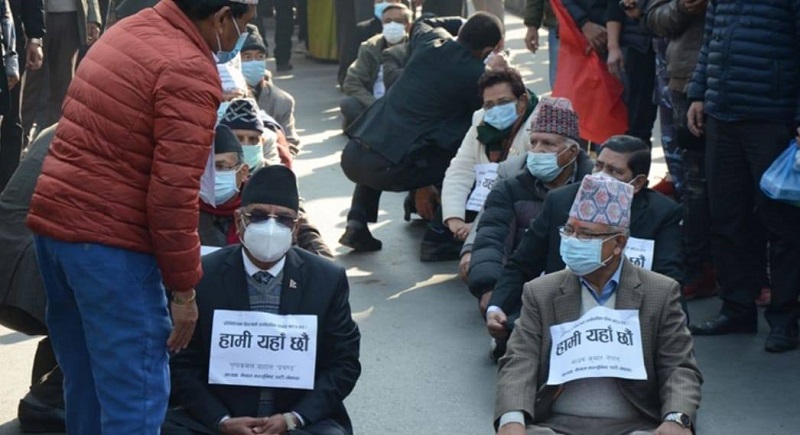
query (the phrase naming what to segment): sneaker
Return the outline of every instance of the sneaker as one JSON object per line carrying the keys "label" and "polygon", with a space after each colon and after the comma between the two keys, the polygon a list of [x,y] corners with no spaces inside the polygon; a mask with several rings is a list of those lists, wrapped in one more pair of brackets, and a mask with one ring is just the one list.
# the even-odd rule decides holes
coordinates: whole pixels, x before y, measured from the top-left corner
{"label": "sneaker", "polygon": [[379,240],[373,237],[366,224],[351,219],[347,224],[345,233],[340,237],[339,242],[340,244],[351,248],[357,252],[372,252],[382,250],[382,242]]}
{"label": "sneaker", "polygon": [[760,307],[765,307],[771,305],[771,289],[768,287],[763,287],[760,292],[759,296],[756,300],[756,305]]}
{"label": "sneaker", "polygon": [[57,407],[46,404],[29,392],[19,403],[18,412],[18,417],[21,431],[25,433],[48,433],[53,432],[60,433],[66,431],[65,420],[65,410]]}
{"label": "sneaker", "polygon": [[654,185],[651,189],[671,198],[675,198],[676,192],[675,186],[673,182],[663,177],[658,183]]}

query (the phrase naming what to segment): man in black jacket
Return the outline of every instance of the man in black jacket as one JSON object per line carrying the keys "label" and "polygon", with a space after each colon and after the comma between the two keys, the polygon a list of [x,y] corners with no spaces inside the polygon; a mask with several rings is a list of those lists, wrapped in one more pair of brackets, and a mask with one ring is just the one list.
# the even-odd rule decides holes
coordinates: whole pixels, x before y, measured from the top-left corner
{"label": "man in black jacket", "polygon": [[485,202],[472,251],[469,274],[470,291],[479,299],[479,307],[482,315],[487,308],[491,292],[501,274],[507,258],[517,247],[531,221],[537,217],[548,192],[566,184],[579,183],[585,175],[591,174],[594,164],[592,160],[579,146],[580,135],[577,115],[568,99],[543,97],[539,102],[530,126],[530,139],[527,156],[512,157],[504,163],[523,168],[519,175],[496,182]]}
{"label": "man in black jacket", "polygon": [[[649,146],[639,139],[629,136],[614,136],[603,144],[595,166],[595,172],[601,172],[634,186],[634,197],[631,208],[630,240],[639,239],[642,247],[641,254],[644,258],[641,264],[653,263],[651,269],[682,283],[684,268],[681,221],[682,217],[681,207],[665,196],[646,187],[651,161]],[[486,316],[488,332],[499,342],[494,354],[497,358],[505,352],[505,342],[520,312],[523,284],[545,273],[550,273],[564,269],[565,265],[559,253],[560,238],[558,228],[566,223],[570,209],[579,187],[578,183],[554,190],[547,195],[541,213],[531,224],[513,255],[509,259],[490,298]]]}
{"label": "man in black jacket", "polygon": [[[504,27],[496,16],[480,12],[475,14],[465,23],[460,18],[444,19],[423,18],[413,25],[409,49],[409,61],[402,75],[383,97],[375,102],[347,131],[352,138],[344,149],[341,165],[347,177],[356,183],[345,233],[339,242],[358,251],[376,251],[382,248],[381,242],[372,236],[366,222],[376,222],[381,192],[385,190],[402,192],[441,184],[447,167],[470,126],[473,112],[482,106],[477,81],[485,71],[484,59],[492,52],[502,48]],[[495,56],[488,67],[506,65],[503,56]]]}
{"label": "man in black jacket", "polygon": [[786,147],[795,133],[800,136],[800,59],[800,2],[780,0],[743,0],[734,2],[712,1],[707,6],[704,41],[689,89],[688,128],[697,136],[706,135],[706,164],[711,216],[711,235],[712,253],[721,284],[723,305],[718,318],[694,328],[692,332],[699,335],[715,335],[733,333],[754,333],[758,330],[756,302],[764,270],[758,252],[764,248],[756,233],[765,226],[769,241],[772,297],[765,316],[772,330],[764,348],[772,353],[798,348],[798,294],[800,290],[800,269],[796,266],[800,253],[800,209],[787,203],[766,198],[759,187],[762,176]]}
{"label": "man in black jacket", "polygon": [[[344,269],[329,261],[291,246],[292,237],[296,234],[299,199],[295,175],[288,168],[278,165],[266,167],[255,173],[244,189],[241,208],[237,212],[237,225],[243,244],[224,248],[203,258],[204,277],[196,289],[196,298],[199,311],[198,324],[188,348],[171,359],[172,402],[179,407],[169,410],[162,434],[168,435],[253,433],[281,434],[286,433],[313,435],[344,435],[354,433],[342,401],[350,394],[360,374],[359,351],[360,333],[351,316],[348,281]],[[267,313],[271,315],[316,315],[318,332],[309,343],[316,348],[315,368],[313,389],[308,390],[251,386],[209,384],[209,368],[216,310]],[[243,363],[281,364],[282,360],[267,351],[263,359]],[[251,344],[257,347],[258,338],[254,337]]]}

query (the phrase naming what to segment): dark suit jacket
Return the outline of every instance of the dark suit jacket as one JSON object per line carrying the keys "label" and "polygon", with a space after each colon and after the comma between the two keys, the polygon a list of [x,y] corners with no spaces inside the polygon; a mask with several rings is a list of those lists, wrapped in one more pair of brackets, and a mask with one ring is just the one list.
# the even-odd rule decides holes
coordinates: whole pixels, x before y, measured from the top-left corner
{"label": "dark suit jacket", "polygon": [[[558,228],[567,222],[572,205],[580,186],[580,182],[551,191],[547,196],[539,216],[531,222],[530,227],[523,237],[514,253],[508,260],[493,292],[490,303],[499,307],[508,315],[519,313],[523,284],[545,273],[550,273],[564,269],[565,265],[560,257],[560,238]],[[631,237],[656,241],[652,270],[682,283],[684,276],[684,258],[682,236],[682,209],[678,204],[659,193],[649,189],[644,189],[634,196],[631,207],[631,220],[630,233]]]}
{"label": "dark suit jacket", "polygon": [[[647,377],[647,381],[618,380],[620,391],[637,410],[656,424],[669,412],[680,412],[693,417],[700,404],[702,377],[694,357],[692,337],[685,325],[686,319],[679,303],[680,287],[674,280],[633,266],[628,260],[624,261],[614,309],[632,309],[639,310],[643,354]],[[561,271],[537,279],[525,285],[522,313],[508,344],[508,351],[500,361],[495,409],[495,423],[506,412],[522,410],[529,422],[540,422],[547,419],[550,407],[558,390],[558,386],[546,386],[550,368],[551,337],[549,326],[579,320],[581,309],[581,285],[577,276],[568,271]]]}
{"label": "dark suit jacket", "polygon": [[459,146],[471,124],[473,112],[482,106],[478,88],[478,80],[485,70],[483,62],[473,56],[467,48],[456,41],[452,35],[463,22],[460,18],[439,19],[422,18],[413,25],[409,47],[409,59],[404,71],[383,97],[374,102],[348,129],[348,133],[365,147],[373,150],[386,159],[395,164],[419,150],[430,147],[436,147],[453,155]]}
{"label": "dark suit jacket", "polygon": [[[279,412],[298,412],[309,425],[330,417],[352,433],[352,426],[343,401],[353,389],[361,371],[359,360],[360,332],[351,317],[348,282],[344,269],[330,261],[294,247],[286,254],[280,308],[280,314],[302,314],[318,316],[319,337],[317,351],[315,390],[276,389],[277,408]],[[172,400],[174,404],[183,406],[194,419],[215,430],[222,416],[240,417],[256,415],[259,400],[260,388],[214,385],[208,385],[209,350],[214,309],[249,311],[250,306],[241,245],[233,245],[203,257],[202,263],[204,276],[196,288],[199,317],[195,332],[188,348],[171,359]],[[296,283],[296,288],[289,288],[290,279]]]}

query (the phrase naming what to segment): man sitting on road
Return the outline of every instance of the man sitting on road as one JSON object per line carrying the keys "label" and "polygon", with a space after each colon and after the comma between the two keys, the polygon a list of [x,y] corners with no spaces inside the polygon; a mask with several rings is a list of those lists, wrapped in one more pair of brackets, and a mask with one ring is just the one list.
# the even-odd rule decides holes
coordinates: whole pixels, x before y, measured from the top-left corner
{"label": "man sitting on road", "polygon": [[[348,280],[343,268],[298,248],[292,248],[292,239],[296,236],[299,200],[296,176],[288,168],[277,164],[257,171],[244,188],[240,207],[236,212],[236,225],[243,244],[230,246],[203,257],[204,276],[196,289],[196,299],[199,311],[198,325],[187,349],[171,359],[172,403],[178,406],[170,410],[162,430],[164,435],[265,433],[270,434],[350,435],[353,431],[343,402],[353,389],[361,371],[359,360],[360,332],[351,317]],[[314,364],[312,389],[303,389],[285,384],[280,388],[255,384],[209,382],[210,367],[218,367],[214,352],[229,348],[218,344],[225,339],[214,331],[223,325],[214,322],[223,310],[236,311],[235,315],[262,318],[278,323],[303,315],[315,316],[318,332],[307,334],[307,348],[298,348],[290,328],[284,342],[277,335],[269,341],[269,351],[263,353],[268,342],[254,333],[248,347],[262,352],[263,357],[242,363],[278,365],[289,364],[285,350],[315,350],[316,357],[297,357],[292,364]]]}
{"label": "man sitting on road", "polygon": [[[218,247],[239,243],[239,238],[234,220],[235,212],[241,205],[241,189],[250,176],[249,168],[244,162],[242,146],[231,130],[226,125],[219,125],[216,129],[214,148],[215,156],[215,186],[213,198],[204,198],[201,194],[200,205],[200,213],[198,231],[202,245]],[[323,240],[319,231],[309,220],[303,209],[302,200],[298,220],[297,246],[309,252],[333,259],[333,254]]]}
{"label": "man sitting on road", "polygon": [[389,48],[405,43],[411,25],[412,15],[410,9],[401,3],[387,5],[382,14],[383,32],[370,38],[360,45],[357,58],[349,67],[342,86],[343,92],[347,95],[339,105],[344,119],[343,126],[345,130],[376,100],[383,97],[389,87],[385,81],[385,73],[383,63],[383,57]]}
{"label": "man sitting on road", "polygon": [[495,410],[495,424],[499,435],[549,435],[587,433],[602,435],[691,435],[693,420],[701,399],[702,377],[693,355],[693,344],[680,303],[680,286],[676,281],[633,265],[624,254],[629,237],[634,186],[602,176],[588,176],[583,179],[564,226],[559,228],[560,254],[568,269],[538,278],[525,285],[520,318],[508,344],[508,353],[500,360]]}
{"label": "man sitting on road", "polygon": [[[433,218],[429,203],[436,202],[437,190],[434,186],[441,185],[445,171],[469,127],[473,112],[481,107],[477,82],[486,69],[484,61],[490,53],[503,48],[503,26],[497,17],[484,13],[476,13],[461,27],[461,18],[445,19],[422,18],[414,24],[409,48],[410,59],[402,75],[383,98],[378,99],[347,131],[353,137],[344,149],[341,165],[347,177],[356,183],[346,230],[339,243],[359,251],[376,251],[382,249],[382,243],[373,237],[367,226],[367,222],[376,222],[381,194],[384,190],[402,192],[417,189],[417,211],[429,219]],[[505,67],[505,59],[501,56],[495,56],[487,63],[490,68]],[[446,237],[440,241],[447,243]]]}
{"label": "man sitting on road", "polygon": [[[631,209],[631,217],[629,249],[636,245],[636,252],[625,252],[630,257],[636,258],[638,265],[645,266],[651,265],[651,270],[682,282],[684,270],[681,220],[682,216],[681,207],[665,196],[647,188],[651,159],[650,148],[642,140],[629,136],[614,136],[603,144],[595,165],[595,173],[601,173],[633,186],[634,194]],[[570,208],[577,194],[579,185],[575,184],[551,191],[546,197],[540,214],[531,224],[513,255],[508,260],[498,280],[494,290],[484,288],[484,292],[490,292],[487,314],[487,327],[491,336],[498,341],[494,356],[501,357],[505,350],[505,342],[520,312],[523,284],[543,274],[563,270],[565,265],[559,253],[560,239],[558,229],[567,219]]]}
{"label": "man sitting on road", "polygon": [[578,117],[569,100],[561,98],[543,98],[540,102],[530,127],[530,137],[526,158],[520,158],[518,163],[525,169],[517,176],[498,181],[488,196],[479,222],[470,265],[469,278],[470,291],[480,300],[479,304],[481,315],[485,314],[491,293],[503,271],[503,265],[522,239],[531,221],[540,214],[547,192],[564,185],[582,181],[584,176],[592,173],[594,163],[578,144],[580,139]]}

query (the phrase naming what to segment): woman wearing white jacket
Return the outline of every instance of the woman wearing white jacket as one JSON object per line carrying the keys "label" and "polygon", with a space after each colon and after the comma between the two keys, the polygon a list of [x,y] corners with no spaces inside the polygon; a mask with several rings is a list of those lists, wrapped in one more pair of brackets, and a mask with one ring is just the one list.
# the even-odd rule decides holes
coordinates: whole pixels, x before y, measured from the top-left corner
{"label": "woman wearing white jacket", "polygon": [[[529,141],[527,129],[538,99],[532,92],[526,90],[519,72],[511,67],[503,70],[493,70],[483,75],[479,83],[483,99],[483,108],[474,113],[471,126],[445,174],[442,188],[441,199],[443,221],[457,239],[464,240],[470,232],[470,222],[482,207],[483,202],[497,176],[497,164],[511,156],[525,155]],[[519,169],[524,169],[524,159],[523,163]]]}

